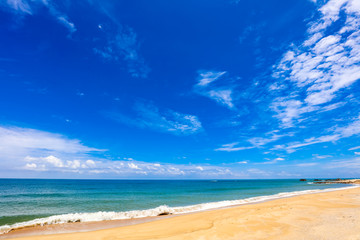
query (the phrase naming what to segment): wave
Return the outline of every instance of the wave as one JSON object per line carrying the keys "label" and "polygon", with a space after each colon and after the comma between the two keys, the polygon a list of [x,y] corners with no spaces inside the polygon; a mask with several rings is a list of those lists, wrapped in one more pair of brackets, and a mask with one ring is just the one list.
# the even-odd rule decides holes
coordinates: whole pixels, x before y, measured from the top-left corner
{"label": "wave", "polygon": [[27,227],[42,226],[47,225],[68,223],[81,222],[93,222],[109,220],[120,220],[137,218],[152,217],[162,215],[179,214],[195,212],[213,209],[260,202],[282,198],[315,193],[327,192],[358,187],[359,186],[349,186],[351,187],[334,188],[319,190],[309,190],[289,192],[284,192],[272,195],[254,197],[243,199],[204,203],[180,207],[171,207],[164,205],[152,209],[142,210],[138,210],[119,212],[104,212],[82,213],[74,213],[58,215],[43,218],[39,218],[29,221],[17,223],[10,225],[6,225],[0,226],[0,234],[4,234],[10,232],[10,231]]}

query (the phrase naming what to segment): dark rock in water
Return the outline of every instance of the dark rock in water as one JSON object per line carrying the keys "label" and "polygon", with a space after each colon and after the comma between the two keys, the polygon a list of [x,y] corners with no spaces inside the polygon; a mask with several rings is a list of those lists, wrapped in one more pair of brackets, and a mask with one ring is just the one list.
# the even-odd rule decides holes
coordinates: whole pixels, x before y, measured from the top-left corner
{"label": "dark rock in water", "polygon": [[327,180],[315,181],[314,179],[314,184],[360,184],[360,179],[325,179]]}
{"label": "dark rock in water", "polygon": [[321,181],[323,180],[317,179],[312,180],[315,181]]}
{"label": "dark rock in water", "polygon": [[168,212],[165,212],[158,214],[158,216],[171,215],[173,213]]}
{"label": "dark rock in water", "polygon": [[300,181],[308,181],[305,179],[300,179]]}

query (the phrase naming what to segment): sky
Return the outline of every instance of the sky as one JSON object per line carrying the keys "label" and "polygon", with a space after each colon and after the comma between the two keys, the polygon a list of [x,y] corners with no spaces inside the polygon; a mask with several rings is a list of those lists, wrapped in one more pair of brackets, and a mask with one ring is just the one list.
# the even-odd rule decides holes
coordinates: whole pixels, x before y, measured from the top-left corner
{"label": "sky", "polygon": [[360,177],[360,1],[356,0],[188,0],[178,1],[156,0],[78,0],[0,0],[0,178],[164,179],[251,179]]}

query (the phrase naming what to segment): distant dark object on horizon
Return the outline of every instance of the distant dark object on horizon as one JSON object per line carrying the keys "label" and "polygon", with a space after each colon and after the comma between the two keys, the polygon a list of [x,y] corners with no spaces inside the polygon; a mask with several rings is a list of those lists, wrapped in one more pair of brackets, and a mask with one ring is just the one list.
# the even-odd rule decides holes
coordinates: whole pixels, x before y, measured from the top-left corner
{"label": "distant dark object on horizon", "polygon": [[305,179],[300,179],[300,181],[308,181]]}

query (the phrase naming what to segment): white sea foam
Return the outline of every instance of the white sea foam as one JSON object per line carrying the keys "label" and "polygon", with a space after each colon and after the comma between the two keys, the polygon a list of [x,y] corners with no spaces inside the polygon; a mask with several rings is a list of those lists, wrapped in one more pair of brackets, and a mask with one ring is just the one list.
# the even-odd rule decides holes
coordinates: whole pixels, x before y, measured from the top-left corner
{"label": "white sea foam", "polygon": [[164,205],[152,209],[144,210],[139,210],[120,212],[105,212],[83,213],[75,213],[59,215],[56,215],[44,218],[40,218],[29,221],[17,223],[10,225],[6,225],[0,226],[0,234],[8,233],[13,230],[28,227],[67,223],[78,222],[92,222],[110,220],[117,220],[138,218],[151,217],[160,215],[188,213],[219,208],[228,207],[238,205],[261,202],[271,200],[307,194],[326,192],[359,187],[357,186],[349,186],[351,187],[333,188],[321,190],[309,190],[289,192],[285,192],[272,195],[253,197],[244,199],[213,202],[199,204],[181,207],[171,207]]}

